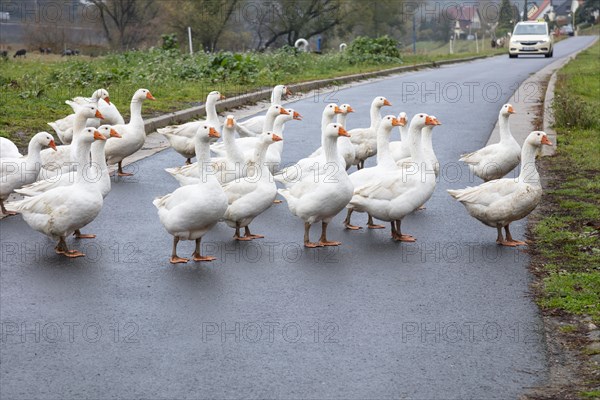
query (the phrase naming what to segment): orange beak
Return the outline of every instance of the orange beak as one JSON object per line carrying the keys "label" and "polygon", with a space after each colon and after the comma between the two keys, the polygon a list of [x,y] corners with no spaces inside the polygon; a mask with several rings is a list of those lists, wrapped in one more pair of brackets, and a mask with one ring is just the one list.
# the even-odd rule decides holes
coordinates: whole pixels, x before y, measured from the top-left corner
{"label": "orange beak", "polygon": [[230,128],[232,128],[234,126],[234,122],[233,118],[228,118],[226,122],[226,126]]}
{"label": "orange beak", "polygon": [[396,118],[393,118],[392,121],[392,126],[403,126],[401,122],[402,121]]}
{"label": "orange beak", "polygon": [[280,109],[280,114],[285,115],[289,115],[289,112],[282,107]]}
{"label": "orange beak", "polygon": [[437,125],[442,125],[442,124],[437,118],[433,118],[433,120],[436,126]]}
{"label": "orange beak", "polygon": [[218,132],[212,127],[210,127],[209,130],[209,137],[216,138],[220,138],[220,136]]}
{"label": "orange beak", "polygon": [[106,138],[101,134],[99,133],[101,132],[95,131],[94,132],[94,136],[93,136],[95,140],[106,140]]}
{"label": "orange beak", "polygon": [[343,136],[350,137],[349,133],[342,127],[339,127],[338,132],[339,136]]}
{"label": "orange beak", "polygon": [[146,96],[147,99],[152,100],[156,100],[150,92],[148,92]]}
{"label": "orange beak", "polygon": [[115,130],[111,128],[110,133],[110,137],[121,138],[123,137]]}
{"label": "orange beak", "polygon": [[54,140],[51,140],[48,145],[51,148],[55,151],[57,151],[57,148]]}
{"label": "orange beak", "polygon": [[509,114],[514,114],[516,113],[513,107],[511,106],[509,106],[508,109]]}
{"label": "orange beak", "polygon": [[402,117],[398,120],[400,121],[400,126],[405,126],[407,123],[407,119],[406,117]]}
{"label": "orange beak", "polygon": [[392,104],[386,99],[385,98],[383,105],[386,106],[392,106]]}
{"label": "orange beak", "polygon": [[227,98],[225,96],[221,94],[219,100],[223,100]]}
{"label": "orange beak", "polygon": [[541,142],[544,145],[553,145],[551,141],[546,137],[548,136],[543,136]]}
{"label": "orange beak", "polygon": [[109,97],[108,97],[104,99],[109,105],[111,104],[110,99]]}
{"label": "orange beak", "polygon": [[289,88],[286,88],[286,96],[291,96],[293,93]]}
{"label": "orange beak", "polygon": [[282,139],[281,137],[276,134],[273,134],[272,137],[273,141],[276,142],[281,141]]}
{"label": "orange beak", "polygon": [[104,119],[103,115],[101,114],[99,110],[96,110],[95,117],[100,119]]}
{"label": "orange beak", "polygon": [[302,118],[301,114],[295,111],[293,113],[293,119],[298,120],[302,120]]}
{"label": "orange beak", "polygon": [[344,112],[337,106],[336,105],[334,112],[336,113],[334,114],[340,114]]}
{"label": "orange beak", "polygon": [[347,109],[347,113],[351,113],[356,111],[350,106],[348,106]]}
{"label": "orange beak", "polygon": [[426,125],[438,125],[435,122],[435,120],[429,116],[427,116],[426,119]]}

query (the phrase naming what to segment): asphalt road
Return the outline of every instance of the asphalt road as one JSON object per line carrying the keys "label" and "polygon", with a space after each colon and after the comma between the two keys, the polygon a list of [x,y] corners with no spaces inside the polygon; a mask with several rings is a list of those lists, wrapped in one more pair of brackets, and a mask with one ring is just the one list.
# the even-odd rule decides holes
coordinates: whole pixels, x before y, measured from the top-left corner
{"label": "asphalt road", "polygon": [[[444,124],[434,130],[435,149],[442,166],[442,177],[426,210],[407,217],[402,228],[419,240],[414,244],[391,242],[388,230],[350,232],[342,229],[342,214],[330,225],[329,239],[343,241],[341,248],[302,249],[303,223],[291,215],[285,204],[275,205],[253,223],[253,232],[266,235],[265,239],[237,244],[231,238],[233,231],[221,224],[204,238],[204,253],[218,257],[216,262],[172,266],[168,261],[172,240],[160,224],[151,199],[174,190],[178,185],[162,168],[181,164],[183,158],[170,149],[134,164],[135,177],[116,180],[99,217],[83,231],[98,234],[98,238],[74,244],[89,256],[71,261],[53,254],[54,243],[30,229],[19,216],[1,220],[1,277],[0,318],[2,323],[0,398],[250,398],[415,398],[419,399],[514,398],[527,388],[543,382],[547,371],[547,358],[539,313],[529,293],[528,255],[521,250],[501,248],[494,243],[496,232],[469,217],[463,206],[451,200],[444,190],[479,183],[458,160],[459,155],[485,145],[501,106],[526,77],[554,60],[505,56],[395,76],[290,104],[306,117],[302,122],[289,122],[285,134],[284,162],[290,163],[318,148],[320,113],[326,102],[350,103],[357,111],[348,118],[348,128],[368,125],[368,106],[375,95],[384,95],[394,104],[383,113],[424,112],[435,115]],[[591,40],[582,36],[556,44],[555,57],[565,57]],[[512,224],[513,237],[523,238],[526,220]],[[179,247],[181,257],[193,253],[193,242],[182,242]],[[356,215],[354,221],[365,224],[365,215]]]}

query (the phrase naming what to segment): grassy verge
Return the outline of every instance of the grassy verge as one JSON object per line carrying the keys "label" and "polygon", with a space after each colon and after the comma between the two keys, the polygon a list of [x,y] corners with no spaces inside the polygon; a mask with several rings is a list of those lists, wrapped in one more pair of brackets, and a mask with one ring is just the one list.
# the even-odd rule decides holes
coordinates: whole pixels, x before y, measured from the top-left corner
{"label": "grassy verge", "polygon": [[558,73],[554,110],[558,135],[558,151],[554,157],[543,160],[541,165],[549,179],[540,211],[541,219],[534,225],[535,253],[542,259],[539,268],[543,278],[543,287],[539,303],[545,309],[563,311],[573,314],[589,316],[595,324],[600,324],[600,134],[600,81],[597,77],[600,73],[600,41],[567,65]]}
{"label": "grassy verge", "polygon": [[163,113],[187,108],[202,103],[209,91],[218,90],[229,97],[282,83],[289,84],[317,79],[330,78],[357,73],[374,71],[398,66],[473,56],[471,53],[426,55],[402,55],[402,63],[379,61],[354,63],[342,54],[338,53],[319,55],[302,53],[298,54],[285,50],[267,54],[230,55],[224,54],[209,55],[199,54],[192,56],[160,50],[152,50],[109,55],[97,58],[30,55],[25,59],[0,60],[0,135],[11,139],[21,148],[26,147],[29,138],[38,131],[51,130],[46,123],[63,117],[72,111],[63,101],[76,96],[90,96],[95,89],[105,87],[110,91],[111,99],[119,108],[127,120],[130,97],[140,87],[148,88],[156,98],[156,102],[146,102],[143,111],[144,116],[155,116]]}

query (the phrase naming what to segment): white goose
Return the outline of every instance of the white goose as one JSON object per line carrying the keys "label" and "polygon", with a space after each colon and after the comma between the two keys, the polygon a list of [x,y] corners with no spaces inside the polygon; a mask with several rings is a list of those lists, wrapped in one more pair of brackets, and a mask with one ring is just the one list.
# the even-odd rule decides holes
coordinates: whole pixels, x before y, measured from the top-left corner
{"label": "white goose", "polygon": [[501,109],[499,113],[499,120],[500,142],[485,147],[472,153],[463,155],[459,160],[468,164],[471,171],[477,176],[486,181],[501,178],[510,172],[519,164],[521,152],[521,148],[510,132],[509,120],[509,116],[515,112],[511,104],[505,104]]}
{"label": "white goose", "polygon": [[194,184],[180,187],[173,192],[162,197],[155,199],[153,203],[157,209],[160,221],[167,231],[174,237],[172,254],[170,260],[171,264],[186,263],[190,259],[178,257],[177,252],[177,245],[180,240],[195,240],[195,250],[191,257],[195,261],[211,261],[216,258],[201,255],[201,238],[218,223],[223,216],[228,206],[227,198],[219,183],[210,171],[210,156],[209,143],[212,138],[218,138],[219,134],[216,129],[205,124],[199,128],[196,138],[196,156],[198,160],[198,167],[201,178]]}
{"label": "white goose", "polygon": [[[272,127],[265,126],[265,120],[269,117],[260,115],[253,117],[236,125],[236,129],[240,137],[254,137],[263,132],[271,131]],[[271,105],[280,105],[283,99],[292,94],[291,90],[284,85],[276,85],[273,90],[271,96]]]}
{"label": "white goose", "polygon": [[[101,193],[104,199],[110,191],[111,183],[105,158],[105,145],[111,140],[98,140],[91,144],[91,163],[90,168],[86,172],[86,178],[95,182],[99,185]],[[57,187],[63,187],[72,185],[76,180],[77,175],[75,171],[72,171],[62,174],[56,178],[39,180],[14,191],[25,196],[35,196]],[[109,125],[103,125],[96,129],[107,139],[114,138],[121,138],[121,135]],[[86,160],[79,160],[77,164],[83,167],[87,164]]]}
{"label": "white goose", "polygon": [[[267,111],[262,132],[272,132],[273,130],[276,119],[281,115],[288,115],[289,113],[283,106],[276,104],[270,106]],[[248,158],[253,155],[253,150],[251,147],[255,146],[258,142],[256,136],[244,137],[236,139],[237,145],[241,148],[247,149],[248,153]],[[211,146],[211,151],[219,156],[226,156],[226,150],[224,142],[217,142]],[[236,123],[236,130],[237,128],[239,123]]]}
{"label": "white goose", "polygon": [[[104,117],[103,123],[110,125],[116,125],[125,124],[124,118],[114,104],[110,101],[109,92],[105,89],[99,89],[94,92],[90,98],[80,97],[76,97],[71,100],[64,101],[65,103],[71,106],[75,113],[81,105],[92,104],[96,104]],[[95,126],[100,124],[100,120],[88,120],[88,127],[91,121]]]}
{"label": "white goose", "polygon": [[207,96],[205,106],[206,120],[191,121],[183,124],[168,126],[164,128],[157,129],[157,132],[165,136],[175,151],[176,151],[186,158],[186,163],[190,164],[192,159],[195,155],[195,136],[198,129],[206,123],[214,128],[219,132],[221,127],[221,123],[216,110],[216,102],[226,98],[218,91],[211,91]]}
{"label": "white goose", "polygon": [[142,117],[142,104],[146,99],[155,100],[149,90],[141,88],[137,90],[134,94],[131,101],[130,110],[131,116],[128,124],[116,125],[112,127],[121,134],[122,138],[117,141],[110,141],[106,144],[105,151],[108,166],[118,163],[118,170],[117,172],[119,176],[130,176],[134,174],[126,173],[122,170],[122,163],[123,159],[133,154],[144,146],[146,137],[145,126]]}
{"label": "white goose", "polygon": [[[223,219],[229,226],[235,228],[234,240],[249,240],[265,237],[261,235],[251,234],[249,224],[259,215],[268,209],[273,203],[277,194],[277,188],[269,169],[265,162],[268,146],[282,140],[279,136],[271,132],[266,132],[256,137],[260,141],[255,148],[252,160],[245,166],[250,173],[243,179],[235,180],[223,185],[223,190],[227,196],[229,205]],[[241,227],[245,228],[244,237],[240,236]]]}
{"label": "white goose", "polygon": [[41,161],[40,152],[43,147],[47,146],[51,148],[55,151],[56,147],[53,137],[47,132],[40,132],[33,136],[29,143],[27,156],[14,157],[14,152],[9,153],[10,157],[0,157],[0,210],[2,214],[11,215],[16,214],[5,209],[4,202],[13,191],[36,180],[41,167]]}
{"label": "white goose", "polygon": [[404,112],[402,112],[397,116],[401,123],[399,127],[400,137],[400,141],[394,141],[390,142],[390,149],[392,156],[394,160],[398,161],[405,158],[410,157],[410,139],[408,133],[409,128],[407,114]]}
{"label": "white goose", "polygon": [[[279,171],[275,174],[274,179],[279,182],[288,185],[292,184],[301,180],[306,176],[316,174],[315,169],[319,168],[323,169],[327,165],[325,154],[322,153],[314,157],[307,157],[300,160],[295,164],[287,167]],[[326,106],[322,114],[321,127],[321,137],[323,138],[324,132],[328,125],[332,123],[336,115],[342,113],[341,109],[335,104],[331,103]],[[340,164],[345,168],[343,159],[340,156]]]}
{"label": "white goose", "polygon": [[[212,173],[221,184],[243,177],[245,160],[243,153],[237,144],[235,137],[235,126],[236,122],[233,115],[228,115],[223,130],[223,142],[226,147],[226,156],[209,159],[212,170]],[[201,177],[198,167],[198,162],[174,168],[166,168],[165,171],[172,175],[182,186],[196,183]],[[207,122],[203,127],[210,128]]]}
{"label": "white goose", "polygon": [[[514,240],[510,233],[509,224],[514,221],[522,219],[535,209],[542,199],[542,189],[538,172],[535,163],[536,153],[542,145],[552,145],[546,134],[540,131],[534,131],[529,134],[524,143],[521,155],[522,164],[519,176],[514,179],[500,179],[489,181],[475,187],[470,187],[460,190],[448,190],[449,194],[464,205],[470,215],[486,225],[497,229],[497,237],[496,242],[500,245],[513,247],[526,244],[525,242]],[[502,235],[503,226],[506,234],[506,239]]]}
{"label": "white goose", "polygon": [[100,112],[97,106],[91,104],[82,106],[75,115],[75,119],[73,123],[73,143],[66,145],[59,145],[55,151],[48,149],[41,151],[41,158],[42,168],[39,175],[43,179],[53,176],[61,171],[66,173],[76,168],[77,156],[77,144],[76,137],[86,126],[86,121],[90,118],[96,118],[103,119],[103,116]]}
{"label": "white goose", "polygon": [[[299,182],[278,191],[286,200],[291,212],[303,220],[305,224],[304,235],[304,246],[310,248],[325,246],[339,246],[340,242],[328,240],[326,234],[328,224],[347,204],[352,197],[353,187],[346,171],[341,164],[337,149],[337,137],[349,135],[341,125],[335,124],[329,124],[323,132],[322,139],[326,161],[331,167],[324,172],[318,171],[316,175],[307,177]],[[311,242],[309,237],[310,225],[322,220],[322,232],[318,243]]]}
{"label": "white goose", "polygon": [[370,109],[370,118],[371,122],[369,128],[356,128],[349,131],[351,141],[355,147],[355,159],[352,164],[357,166],[358,169],[363,168],[365,160],[375,154],[377,150],[377,129],[381,118],[380,111],[383,106],[391,106],[391,103],[384,97],[379,96],[372,101]]}
{"label": "white goose", "polygon": [[433,171],[433,165],[424,157],[421,147],[420,132],[425,125],[434,125],[433,119],[423,113],[414,115],[410,125],[411,135],[411,152],[414,156],[416,171],[408,171],[402,168],[389,172],[354,190],[354,195],[349,204],[357,211],[366,212],[370,214],[375,218],[391,223],[391,235],[394,240],[412,242],[416,240],[413,236],[402,234],[401,229],[401,220],[407,215],[413,212],[430,198],[435,188],[435,175]]}
{"label": "white goose", "polygon": [[[421,146],[423,153],[424,157],[433,165],[436,178],[439,176],[439,170],[440,168],[439,163],[434,151],[433,147],[432,138],[433,128],[441,124],[438,119],[434,115],[430,115],[431,120],[434,122],[434,125],[427,125],[422,129],[421,134]],[[411,166],[414,162],[414,157],[407,157],[396,162],[398,166],[406,168]]]}
{"label": "white goose", "polygon": [[[343,136],[338,139],[338,151],[340,155],[344,160],[346,171],[350,168],[356,157],[355,150],[354,146],[351,141],[348,137]],[[347,127],[346,122],[347,117],[348,113],[354,112],[354,109],[348,104],[342,104],[339,108],[341,112],[337,116],[337,123],[341,125],[345,128]],[[308,157],[313,158],[321,156],[323,151],[322,147],[320,147]]]}
{"label": "white goose", "polygon": [[[392,115],[386,115],[379,124],[377,135],[377,165],[373,167],[361,169],[349,175],[349,177],[355,189],[360,188],[383,174],[396,170],[397,166],[390,153],[389,146],[390,135],[394,126],[399,126],[400,121]],[[351,216],[354,210],[353,206],[347,205],[348,210],[346,218],[344,222],[345,227],[352,230],[357,230],[361,228],[351,224]],[[384,226],[374,224],[370,213],[367,225],[369,229],[383,229]]]}
{"label": "white goose", "polygon": [[22,156],[17,147],[12,141],[4,137],[0,137],[0,158],[17,158]]}
{"label": "white goose", "polygon": [[[73,139],[73,132],[81,130],[87,126],[90,127],[98,127],[100,123],[98,118],[93,116],[83,121],[83,125],[81,125],[81,121],[78,121],[78,112],[83,105],[92,106],[99,110],[100,110],[99,103],[105,103],[109,97],[108,92],[104,89],[100,89],[94,92],[92,98],[74,98],[79,99],[80,103],[76,103],[68,100],[64,102],[73,108],[73,113],[62,119],[48,123],[57,134],[61,142],[65,145],[70,144]],[[105,101],[100,102],[101,99]]]}
{"label": "white goose", "polygon": [[[68,257],[80,257],[85,255],[77,250],[69,250],[65,241],[66,237],[93,221],[100,212],[103,204],[103,198],[97,185],[85,178],[84,173],[85,168],[78,168],[76,182],[66,190],[60,186],[39,195],[11,203],[11,207],[16,211],[22,214],[25,221],[30,227],[58,241],[55,251]],[[80,142],[77,147],[78,159],[83,160],[88,158],[91,145],[94,140],[106,140],[95,128],[85,128],[76,139]]]}

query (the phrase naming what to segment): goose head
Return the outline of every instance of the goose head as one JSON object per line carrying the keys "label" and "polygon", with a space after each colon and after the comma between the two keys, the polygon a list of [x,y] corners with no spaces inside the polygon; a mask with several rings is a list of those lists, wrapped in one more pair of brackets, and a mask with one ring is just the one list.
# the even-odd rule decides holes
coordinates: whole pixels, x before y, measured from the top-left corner
{"label": "goose head", "polygon": [[412,132],[416,133],[420,133],[423,128],[427,125],[433,125],[435,124],[429,115],[428,115],[424,113],[419,113],[414,115],[411,121],[409,128]]}
{"label": "goose head", "polygon": [[382,119],[380,123],[380,127],[386,131],[391,133],[391,129],[395,126],[400,126],[400,121],[393,115],[387,115],[382,118]]}
{"label": "goose head", "polygon": [[231,115],[227,115],[226,120],[224,125],[226,128],[233,129],[236,123],[234,116],[230,114]]}
{"label": "goose head", "polygon": [[97,140],[106,140],[105,136],[99,132],[96,128],[86,128],[81,131],[79,136],[78,139],[80,142],[87,143],[92,143]]}
{"label": "goose head", "polygon": [[279,115],[288,115],[289,113],[287,110],[280,105],[272,105],[268,108],[267,113],[267,117],[275,118]]}
{"label": "goose head", "polygon": [[354,112],[354,109],[348,104],[343,104],[339,106],[343,114],[346,114]]}
{"label": "goose head", "polygon": [[92,94],[92,98],[98,100],[102,99],[107,102],[105,103],[111,104],[109,94],[107,90],[102,88],[97,90]]}
{"label": "goose head", "polygon": [[291,109],[287,109],[288,113],[292,116],[292,119],[297,120],[302,120],[302,115],[296,111],[290,108]]}
{"label": "goose head", "polygon": [[336,104],[332,103],[326,106],[323,112],[324,116],[326,116],[330,118],[332,118],[337,114],[343,113],[342,112],[341,108]]}
{"label": "goose head", "polygon": [[100,112],[97,106],[98,105],[90,104],[85,104],[80,107],[76,113],[77,116],[82,116],[86,118],[97,118],[102,119],[104,118],[102,114]]}
{"label": "goose head", "polygon": [[278,135],[272,132],[266,132],[258,137],[260,142],[261,143],[269,145],[273,143],[278,142],[282,140],[281,136]]}
{"label": "goose head", "polygon": [[196,139],[203,143],[207,143],[212,142],[221,137],[220,136],[219,132],[213,127],[207,124],[204,124],[197,129],[196,135]]}
{"label": "goose head", "polygon": [[332,138],[337,139],[337,137],[342,136],[350,137],[349,133],[347,132],[341,124],[333,123],[329,124],[328,124],[324,132],[325,137],[329,137]]}
{"label": "goose head", "polygon": [[515,114],[516,112],[513,107],[512,105],[507,103],[503,105],[500,111],[500,114],[505,117],[509,117],[511,114]]}
{"label": "goose head", "polygon": [[97,128],[97,129],[106,139],[113,138],[122,138],[122,136],[110,125],[103,125]]}
{"label": "goose head", "polygon": [[49,133],[44,131],[39,133],[35,134],[31,140],[31,141],[37,143],[43,147],[49,147],[56,151],[57,150],[55,142],[53,136]]}
{"label": "goose head", "polygon": [[435,126],[441,125],[441,122],[434,116],[431,115],[426,118],[426,123],[421,132],[424,133],[428,133],[432,131]]}
{"label": "goose head", "polygon": [[373,100],[372,105],[378,108],[380,108],[384,106],[389,106],[393,105],[385,98],[386,97],[380,96],[378,97],[377,97]]}
{"label": "goose head", "polygon": [[216,102],[216,101],[225,99],[225,96],[223,95],[218,91],[211,91],[207,96],[207,102]]}
{"label": "goose head", "polygon": [[403,126],[402,127],[406,126],[406,125],[408,121],[406,112],[400,112],[397,118],[399,122],[399,126]]}
{"label": "goose head", "polygon": [[134,93],[132,101],[143,101],[147,99],[152,100],[156,100],[152,95],[148,89],[140,88]]}
{"label": "goose head", "polygon": [[274,91],[276,94],[277,98],[286,98],[294,93],[285,85],[276,85],[274,89]]}
{"label": "goose head", "polygon": [[542,131],[532,131],[528,136],[525,141],[525,143],[529,144],[537,148],[541,147],[543,145],[552,145],[552,143],[548,138],[546,133]]}

